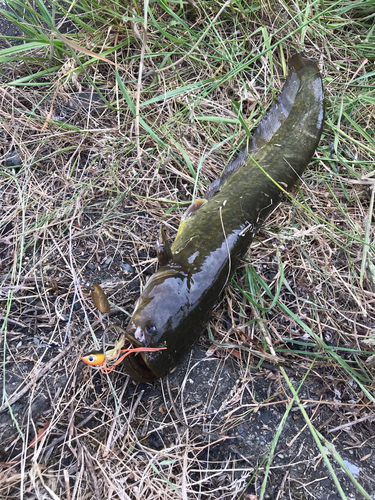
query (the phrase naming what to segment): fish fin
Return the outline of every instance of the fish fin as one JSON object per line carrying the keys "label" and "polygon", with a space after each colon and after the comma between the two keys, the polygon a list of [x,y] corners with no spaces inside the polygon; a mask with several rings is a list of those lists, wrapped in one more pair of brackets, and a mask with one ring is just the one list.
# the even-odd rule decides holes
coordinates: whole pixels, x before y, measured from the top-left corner
{"label": "fish fin", "polygon": [[206,199],[198,199],[194,201],[185,212],[182,217],[182,220],[184,220],[194,215],[207,201]]}
{"label": "fish fin", "polygon": [[269,142],[289,115],[293,106],[298,91],[300,87],[300,77],[307,68],[312,65],[316,66],[317,74],[318,70],[315,62],[307,59],[302,54],[296,54],[289,59],[288,64],[291,70],[277,99],[267,113],[263,116],[251,137],[247,139],[247,144],[240,152],[237,157],[228,164],[220,177],[212,182],[205,194],[207,200],[211,199],[216,193],[220,191],[223,185],[229,177],[233,174],[252,156],[263,146]]}
{"label": "fish fin", "polygon": [[198,199],[193,202],[188,208],[183,215],[177,232],[176,239],[180,236],[183,231],[186,224],[186,220],[195,215],[198,210],[209,200],[205,199]]}
{"label": "fish fin", "polygon": [[302,53],[297,53],[290,57],[288,61],[288,66],[293,69],[297,72],[301,71],[303,68],[310,64],[314,64],[314,62],[306,58],[304,52],[300,52]]}
{"label": "fish fin", "polygon": [[160,226],[159,235],[156,246],[157,248],[157,255],[160,267],[167,265],[169,261],[171,261],[173,257],[171,249],[169,243],[168,243],[166,235],[162,226]]}

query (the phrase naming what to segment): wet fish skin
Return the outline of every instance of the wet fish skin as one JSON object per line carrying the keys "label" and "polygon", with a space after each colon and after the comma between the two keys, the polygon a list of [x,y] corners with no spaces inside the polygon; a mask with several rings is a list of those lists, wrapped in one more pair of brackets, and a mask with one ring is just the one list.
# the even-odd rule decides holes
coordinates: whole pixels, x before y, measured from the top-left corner
{"label": "wet fish skin", "polygon": [[183,217],[171,249],[164,240],[158,252],[161,265],[156,273],[149,279],[141,296],[137,302],[127,332],[134,345],[152,347],[167,346],[166,350],[153,353],[143,353],[139,356],[130,355],[124,361],[125,369],[135,380],[148,381],[164,376],[175,367],[183,356],[204,330],[208,322],[214,305],[224,287],[245,255],[259,227],[279,202],[282,191],[290,189],[300,177],[310,161],[319,142],[322,131],[324,118],[324,100],[322,80],[317,64],[301,54],[296,54],[289,61],[290,72],[278,100],[264,117],[244,150],[226,168],[221,178],[213,182],[206,196],[207,202],[200,201]]}

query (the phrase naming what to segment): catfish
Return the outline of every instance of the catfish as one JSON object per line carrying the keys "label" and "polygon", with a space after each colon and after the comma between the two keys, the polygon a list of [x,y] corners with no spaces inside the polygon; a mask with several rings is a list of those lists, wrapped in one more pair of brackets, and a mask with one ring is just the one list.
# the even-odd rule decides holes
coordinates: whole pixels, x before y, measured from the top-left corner
{"label": "catfish", "polygon": [[157,245],[159,268],[150,278],[136,304],[122,341],[133,347],[167,348],[152,352],[130,353],[122,363],[126,372],[137,381],[144,382],[165,376],[175,367],[206,328],[214,306],[221,292],[244,258],[255,235],[264,221],[279,203],[283,192],[289,190],[299,179],[310,162],[321,137],[324,119],[324,98],[322,80],[317,63],[301,53],[293,55],[288,62],[290,71],[278,99],[260,122],[256,130],[235,160],[228,164],[220,178],[215,180],[208,189],[204,199],[196,200],[183,215],[175,240],[170,246],[161,228]]}

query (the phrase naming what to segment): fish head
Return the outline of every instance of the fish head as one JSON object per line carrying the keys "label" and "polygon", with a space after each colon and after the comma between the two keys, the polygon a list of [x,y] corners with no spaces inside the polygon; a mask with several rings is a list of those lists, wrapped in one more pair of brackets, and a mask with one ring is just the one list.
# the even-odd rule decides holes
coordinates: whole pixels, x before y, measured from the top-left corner
{"label": "fish head", "polygon": [[166,347],[166,350],[155,352],[145,352],[135,355],[131,354],[124,361],[128,373],[137,380],[141,380],[132,368],[140,369],[150,379],[154,379],[166,374],[175,366],[174,361],[177,353],[188,334],[191,311],[191,295],[190,291],[191,283],[188,274],[184,272],[177,266],[172,264],[162,268],[151,277],[135,306],[133,314],[127,328],[127,338],[137,347],[150,347],[155,348]]}

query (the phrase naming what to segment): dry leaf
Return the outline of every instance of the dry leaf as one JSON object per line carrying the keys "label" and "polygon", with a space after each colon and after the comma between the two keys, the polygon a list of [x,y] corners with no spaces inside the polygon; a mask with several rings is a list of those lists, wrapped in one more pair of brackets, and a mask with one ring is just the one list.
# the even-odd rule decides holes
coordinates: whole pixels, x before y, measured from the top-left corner
{"label": "dry leaf", "polygon": [[38,442],[40,442],[44,436],[51,423],[51,419],[50,421],[48,421],[44,424],[43,428],[39,429],[36,436],[34,438],[30,443],[29,447],[34,448]]}
{"label": "dry leaf", "polygon": [[242,359],[241,355],[239,351],[234,349],[230,349],[226,348],[225,350],[230,354],[240,360]]}
{"label": "dry leaf", "polygon": [[95,306],[100,312],[104,313],[108,313],[110,310],[110,305],[108,301],[107,297],[103,290],[98,284],[94,284],[93,286],[92,284],[93,289],[91,292],[91,297],[93,302]]}

